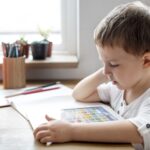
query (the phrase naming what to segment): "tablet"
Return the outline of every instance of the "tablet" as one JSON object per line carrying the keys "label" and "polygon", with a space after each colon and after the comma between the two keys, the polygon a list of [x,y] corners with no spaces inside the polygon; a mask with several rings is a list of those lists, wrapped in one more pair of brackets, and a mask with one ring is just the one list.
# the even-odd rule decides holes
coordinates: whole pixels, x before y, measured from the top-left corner
{"label": "tablet", "polygon": [[108,106],[103,104],[99,106],[83,107],[77,108],[73,108],[63,109],[61,114],[61,118],[64,120],[71,122],[84,122],[88,123],[93,122],[99,122],[110,121],[124,119],[120,116]]}

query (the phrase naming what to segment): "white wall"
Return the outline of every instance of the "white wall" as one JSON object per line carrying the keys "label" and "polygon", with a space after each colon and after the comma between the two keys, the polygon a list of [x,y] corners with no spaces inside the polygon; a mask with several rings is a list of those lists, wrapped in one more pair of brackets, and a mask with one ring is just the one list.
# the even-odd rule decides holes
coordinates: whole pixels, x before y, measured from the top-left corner
{"label": "white wall", "polygon": [[[112,9],[117,5],[119,4],[128,2],[134,0],[79,0],[79,5],[78,28],[79,32],[78,33],[78,49],[80,52],[80,57],[79,64],[78,68],[70,69],[41,69],[43,70],[37,69],[28,70],[27,77],[29,79],[80,79],[92,73],[102,66],[98,59],[97,52],[94,44],[93,37],[93,31],[96,26],[101,19]],[[142,0],[148,4],[150,4],[150,0]]]}

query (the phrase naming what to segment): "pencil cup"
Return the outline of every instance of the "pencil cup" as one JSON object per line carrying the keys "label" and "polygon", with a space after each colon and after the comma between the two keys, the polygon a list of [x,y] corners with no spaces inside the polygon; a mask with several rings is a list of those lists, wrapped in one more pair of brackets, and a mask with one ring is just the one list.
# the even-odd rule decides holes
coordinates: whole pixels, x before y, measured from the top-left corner
{"label": "pencil cup", "polygon": [[25,87],[26,83],[26,79],[25,75],[26,77],[25,68],[25,59],[24,57],[20,57],[14,58],[4,57],[3,60],[3,85],[5,89],[14,89],[21,88]]}

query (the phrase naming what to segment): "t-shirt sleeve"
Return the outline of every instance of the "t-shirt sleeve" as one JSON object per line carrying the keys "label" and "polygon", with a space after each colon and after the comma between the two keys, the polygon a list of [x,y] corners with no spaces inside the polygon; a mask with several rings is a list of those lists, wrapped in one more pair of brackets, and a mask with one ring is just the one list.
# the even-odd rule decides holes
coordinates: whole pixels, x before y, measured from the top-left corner
{"label": "t-shirt sleeve", "polygon": [[134,118],[127,119],[131,122],[137,127],[140,134],[143,138],[144,142],[144,150],[150,150],[150,98],[148,98],[142,105],[140,108],[138,115]]}

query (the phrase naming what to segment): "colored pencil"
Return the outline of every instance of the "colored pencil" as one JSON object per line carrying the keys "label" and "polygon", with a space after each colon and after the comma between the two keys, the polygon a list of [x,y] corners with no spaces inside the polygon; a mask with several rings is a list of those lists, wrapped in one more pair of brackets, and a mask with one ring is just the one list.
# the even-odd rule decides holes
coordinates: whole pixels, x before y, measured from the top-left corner
{"label": "colored pencil", "polygon": [[39,89],[38,89],[30,91],[26,91],[14,94],[6,96],[4,97],[6,98],[13,97],[21,95],[33,94],[36,93],[48,91],[59,89],[61,87],[52,87],[54,88],[49,88],[41,89],[43,88]]}
{"label": "colored pencil", "polygon": [[58,80],[57,82],[53,82],[40,86],[34,88],[30,88],[25,91],[30,91],[38,89],[44,88],[55,85],[60,83]]}

